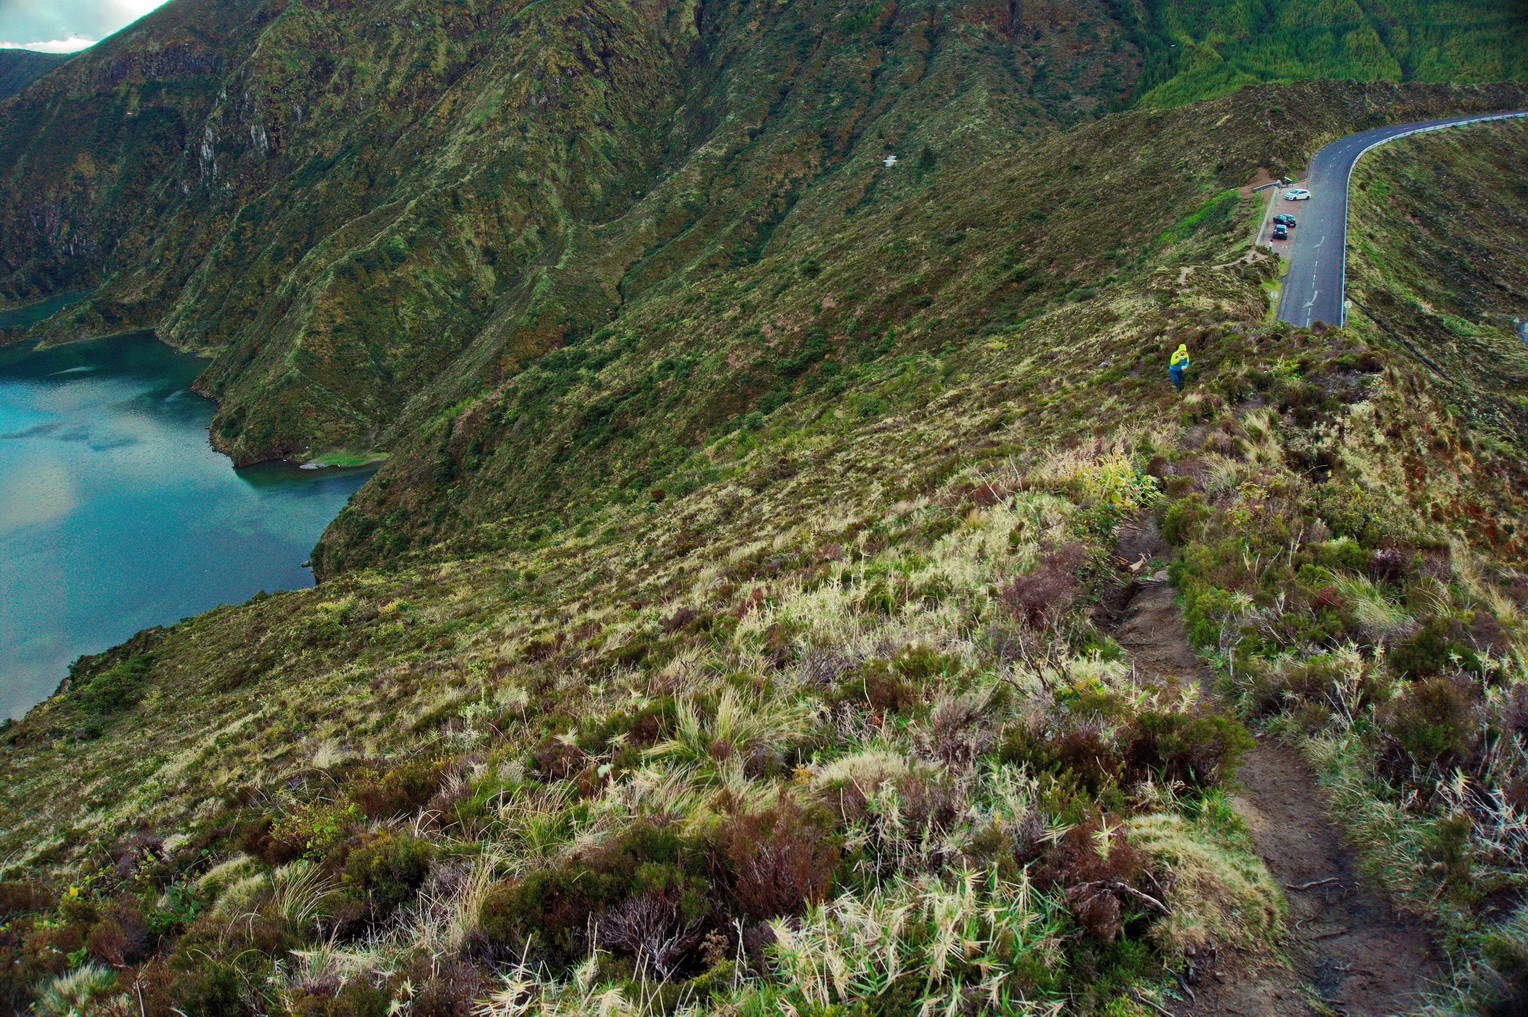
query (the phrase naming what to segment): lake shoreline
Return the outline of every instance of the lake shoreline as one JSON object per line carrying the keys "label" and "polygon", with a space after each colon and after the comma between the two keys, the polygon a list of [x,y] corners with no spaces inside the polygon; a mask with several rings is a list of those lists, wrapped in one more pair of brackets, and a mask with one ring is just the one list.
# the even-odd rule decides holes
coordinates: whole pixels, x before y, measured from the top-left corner
{"label": "lake shoreline", "polygon": [[304,563],[329,522],[374,472],[374,464],[336,462],[317,470],[287,458],[241,466],[212,446],[207,432],[216,406],[191,387],[206,363],[164,342],[149,329],[118,336],[33,349],[0,346],[0,586],[9,592],[0,602],[0,716],[22,716],[56,689],[73,661],[120,644],[143,631],[267,592],[312,588],[318,580]]}

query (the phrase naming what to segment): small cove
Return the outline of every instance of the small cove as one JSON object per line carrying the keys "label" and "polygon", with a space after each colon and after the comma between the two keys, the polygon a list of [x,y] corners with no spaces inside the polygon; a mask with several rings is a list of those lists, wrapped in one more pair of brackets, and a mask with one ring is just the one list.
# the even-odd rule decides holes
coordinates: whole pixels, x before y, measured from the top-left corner
{"label": "small cove", "polygon": [[63,308],[83,300],[94,293],[94,288],[73,293],[63,294],[30,304],[8,309],[0,310],[0,330],[29,327],[44,320]]}
{"label": "small cove", "polygon": [[0,346],[0,682],[0,716],[19,716],[54,690],[75,657],[115,645],[137,631],[265,592],[311,586],[312,574],[302,563],[324,528],[373,470],[303,470],[288,462],[238,469],[209,446],[206,430],[214,406],[188,388],[205,362],[177,353],[145,333],[39,350]]}

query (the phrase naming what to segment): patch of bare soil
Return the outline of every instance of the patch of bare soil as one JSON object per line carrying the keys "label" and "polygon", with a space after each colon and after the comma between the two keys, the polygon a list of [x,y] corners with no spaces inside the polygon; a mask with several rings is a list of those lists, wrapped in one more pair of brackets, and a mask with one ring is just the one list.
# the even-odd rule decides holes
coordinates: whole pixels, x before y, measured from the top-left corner
{"label": "patch of bare soil", "polygon": [[[1438,955],[1424,926],[1398,916],[1383,897],[1365,888],[1356,872],[1356,859],[1329,818],[1313,770],[1296,751],[1266,738],[1245,757],[1238,775],[1243,790],[1232,799],[1270,873],[1284,889],[1289,908],[1289,941],[1282,945],[1284,956],[1221,953],[1213,958],[1196,959],[1185,974],[1186,998],[1175,1007],[1175,1016],[1228,1014],[1240,1017],[1287,1017],[1345,1015],[1352,1017],[1389,1017],[1413,1011],[1423,993],[1441,974]],[[1115,634],[1144,680],[1182,678],[1198,681],[1207,703],[1215,706],[1205,667],[1189,646],[1172,590],[1160,574],[1143,583],[1138,581]]]}
{"label": "patch of bare soil", "polygon": [[1278,183],[1280,178],[1274,177],[1266,167],[1259,167],[1253,179],[1248,183],[1239,189],[1238,193],[1242,196],[1252,195],[1260,187]]}

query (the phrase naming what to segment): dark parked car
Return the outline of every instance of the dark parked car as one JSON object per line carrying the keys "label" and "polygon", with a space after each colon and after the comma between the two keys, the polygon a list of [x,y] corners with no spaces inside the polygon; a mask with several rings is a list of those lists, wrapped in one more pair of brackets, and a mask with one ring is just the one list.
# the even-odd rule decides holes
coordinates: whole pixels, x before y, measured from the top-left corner
{"label": "dark parked car", "polygon": [[1283,240],[1288,238],[1288,229],[1282,224],[1274,225],[1272,236],[1273,240]]}
{"label": "dark parked car", "polygon": [[1285,214],[1280,214],[1273,217],[1273,224],[1280,225],[1290,228],[1294,228],[1297,224],[1294,216]]}

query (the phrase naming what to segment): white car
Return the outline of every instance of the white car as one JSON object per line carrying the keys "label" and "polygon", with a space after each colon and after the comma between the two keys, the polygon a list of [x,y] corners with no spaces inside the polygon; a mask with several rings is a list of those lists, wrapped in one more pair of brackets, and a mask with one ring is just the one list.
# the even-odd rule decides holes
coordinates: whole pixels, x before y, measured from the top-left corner
{"label": "white car", "polygon": [[1309,200],[1312,196],[1310,191],[1305,189],[1294,189],[1285,193],[1284,198],[1289,201],[1294,201]]}

